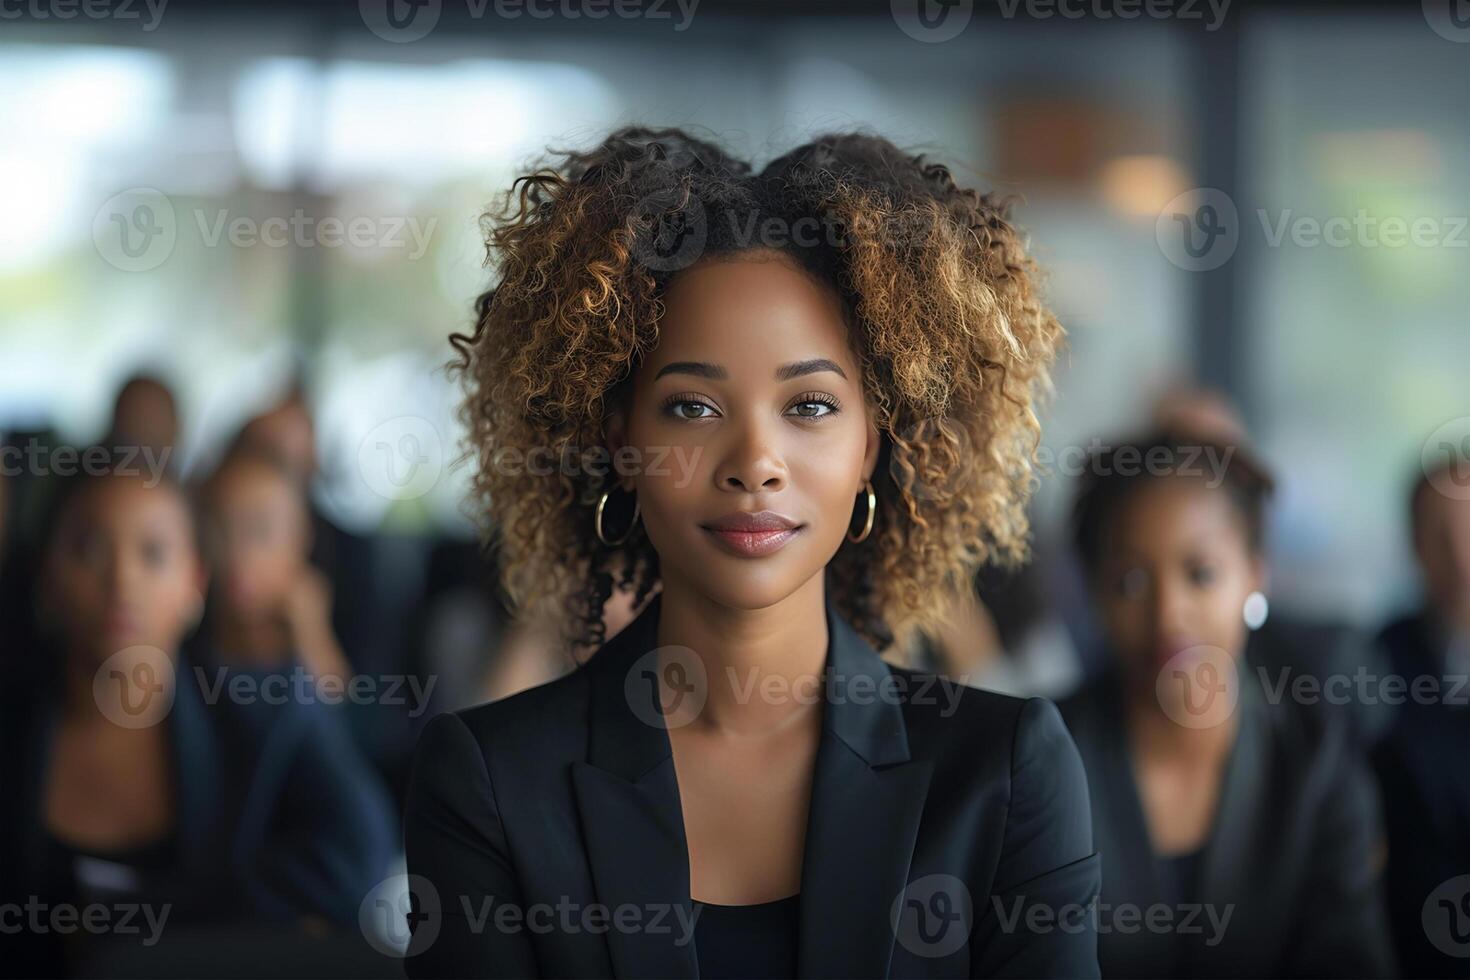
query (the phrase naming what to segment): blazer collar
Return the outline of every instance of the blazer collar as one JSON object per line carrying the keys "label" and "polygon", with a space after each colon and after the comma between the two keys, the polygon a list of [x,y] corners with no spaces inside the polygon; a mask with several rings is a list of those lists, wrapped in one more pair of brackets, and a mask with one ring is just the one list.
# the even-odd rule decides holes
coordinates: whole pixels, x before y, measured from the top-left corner
{"label": "blazer collar", "polygon": [[[903,691],[895,689],[888,666],[835,610],[829,598],[825,603],[829,642],[823,677],[825,702],[805,836],[798,917],[798,973],[803,976],[886,977],[895,938],[890,916],[904,889],[933,762],[912,759],[901,704]],[[693,923],[687,840],[667,728],[640,720],[659,710],[652,687],[626,681],[638,659],[657,648],[659,596],[587,663],[591,693],[587,761],[573,764],[573,782],[597,901],[613,911],[622,906],[673,908],[668,921]],[[611,929],[605,934],[615,976],[698,976],[696,949],[685,928],[664,931]],[[649,699],[635,714],[629,691]]]}
{"label": "blazer collar", "polygon": [[[899,699],[882,695],[891,673],[886,663],[838,612],[829,597],[824,602],[829,644],[823,677],[824,698],[823,729],[835,735],[872,767],[909,761],[910,751]],[[592,673],[592,736],[588,757],[589,763],[634,781],[673,754],[666,728],[650,725],[641,720],[657,707],[651,702],[636,713],[630,708],[625,680],[639,658],[659,647],[657,636],[662,594],[655,595],[633,621],[604,645],[586,665]]]}

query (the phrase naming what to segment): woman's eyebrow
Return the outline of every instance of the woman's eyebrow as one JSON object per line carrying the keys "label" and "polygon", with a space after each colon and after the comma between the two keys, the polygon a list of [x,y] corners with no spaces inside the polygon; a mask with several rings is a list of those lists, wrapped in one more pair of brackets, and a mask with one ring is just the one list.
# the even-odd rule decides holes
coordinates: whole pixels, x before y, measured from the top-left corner
{"label": "woman's eyebrow", "polygon": [[[826,358],[813,358],[779,366],[775,372],[775,380],[784,381],[810,374],[825,371],[831,371],[846,379],[846,374],[836,362]],[[669,374],[687,374],[717,380],[727,380],[729,376],[727,370],[722,366],[707,362],[689,361],[676,361],[668,364],[659,369],[654,378],[655,381]]]}

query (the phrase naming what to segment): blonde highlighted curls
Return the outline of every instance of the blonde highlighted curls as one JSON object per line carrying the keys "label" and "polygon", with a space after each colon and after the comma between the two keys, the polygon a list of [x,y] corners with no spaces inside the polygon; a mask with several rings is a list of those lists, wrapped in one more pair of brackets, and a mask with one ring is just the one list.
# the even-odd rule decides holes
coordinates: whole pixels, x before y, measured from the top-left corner
{"label": "blonde highlighted curls", "polygon": [[[981,564],[1018,562],[1027,556],[1027,518],[1039,432],[1035,406],[1046,393],[1064,330],[1038,297],[1037,271],[1002,202],[956,185],[948,168],[863,132],[823,136],[775,160],[759,173],[713,144],[681,130],[632,127],[619,130],[590,152],[556,152],[551,163],[516,180],[501,207],[482,218],[497,283],[477,299],[474,331],[450,337],[458,355],[450,368],[464,383],[463,415],[478,468],[474,488],[487,543],[498,547],[503,587],[513,607],[565,613],[568,644],[591,650],[605,641],[601,611],[615,584],[635,589],[639,605],[659,585],[658,557],[639,525],[625,543],[609,549],[592,532],[596,501],[618,474],[586,461],[604,443],[603,420],[624,395],[633,370],[657,343],[664,289],[697,258],[759,247],[780,249],[835,291],[843,305],[883,444],[873,481],[879,504],[873,532],[863,543],[845,542],[827,568],[829,594],[848,622],[881,652],[910,629],[935,627]],[[532,449],[556,465],[524,465]]]}

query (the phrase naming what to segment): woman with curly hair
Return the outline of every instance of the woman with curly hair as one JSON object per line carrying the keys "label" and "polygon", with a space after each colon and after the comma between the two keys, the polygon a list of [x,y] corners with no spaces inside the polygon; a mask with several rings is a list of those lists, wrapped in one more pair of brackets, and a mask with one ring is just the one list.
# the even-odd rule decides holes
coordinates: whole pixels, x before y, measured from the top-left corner
{"label": "woman with curly hair", "polygon": [[[883,660],[914,629],[933,625],[981,563],[1022,559],[1038,426],[1035,411],[1063,332],[1037,296],[1036,271],[1001,204],[956,184],[947,168],[866,133],[824,135],[759,170],[685,131],[630,128],[519,179],[487,230],[498,282],[479,299],[473,333],[454,337],[486,529],[501,553],[504,591],[522,609],[565,614],[568,646],[596,652],[565,676],[510,697],[438,717],[422,733],[405,808],[411,909],[410,976],[1096,976],[1096,935],[1087,911],[1100,886],[1084,773],[1075,747],[1051,702],[989,694]],[[609,641],[601,617],[614,588],[633,589],[641,612]]]}

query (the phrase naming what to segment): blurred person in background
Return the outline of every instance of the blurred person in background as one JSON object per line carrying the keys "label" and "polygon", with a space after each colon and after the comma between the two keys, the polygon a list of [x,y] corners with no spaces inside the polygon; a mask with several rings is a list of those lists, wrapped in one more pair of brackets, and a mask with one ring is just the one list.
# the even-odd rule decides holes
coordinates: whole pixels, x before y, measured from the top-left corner
{"label": "blurred person in background", "polygon": [[224,663],[280,670],[298,663],[318,679],[343,683],[352,671],[332,628],[332,584],[308,560],[313,541],[308,506],[291,463],[266,452],[240,449],[225,457],[199,490],[206,556],[213,580],[204,639],[212,658]]}
{"label": "blurred person in background", "polygon": [[120,388],[115,400],[108,432],[102,443],[118,453],[125,447],[137,449],[146,455],[143,461],[167,469],[174,469],[172,458],[179,438],[180,426],[176,400],[170,387],[155,374],[138,373],[129,377]]}
{"label": "blurred person in background", "polygon": [[[241,698],[203,682],[180,647],[200,616],[207,582],[188,499],[172,478],[158,482],[109,468],[61,478],[44,532],[35,628],[23,641],[29,655],[9,672],[0,724],[0,866],[5,869],[0,900],[50,909],[129,903],[168,917],[133,937],[113,933],[108,940],[136,954],[150,937],[160,957],[192,927],[252,923],[292,929],[320,922],[355,928],[361,898],[386,874],[397,848],[389,800],[330,713],[298,699]],[[7,961],[37,975],[71,971],[93,953],[94,929],[70,932],[24,926]]]}
{"label": "blurred person in background", "polygon": [[[1230,455],[1190,434],[1162,432],[1093,453],[1076,502],[1074,534],[1113,659],[1113,670],[1061,705],[1087,767],[1096,842],[1105,862],[1102,905],[1099,944],[1104,977],[1386,976],[1395,970],[1378,885],[1382,835],[1376,792],[1344,718],[1268,696],[1255,671],[1244,668],[1248,611],[1264,586],[1264,510],[1273,480],[1240,446]],[[1178,928],[1194,907],[1193,928],[1123,929],[1124,917],[1163,903]]]}
{"label": "blurred person in background", "polygon": [[[1274,685],[1289,685],[1304,677],[1318,685],[1341,684],[1360,670],[1381,672],[1385,665],[1369,633],[1340,618],[1310,615],[1266,601],[1269,575],[1250,613],[1250,631],[1244,656],[1254,669],[1265,671]],[[1206,387],[1182,385],[1169,390],[1154,403],[1154,430],[1182,434],[1227,449],[1234,446],[1253,452],[1250,436],[1237,406],[1220,391]],[[1355,739],[1366,748],[1381,736],[1392,717],[1388,706],[1357,698],[1318,699],[1313,709],[1344,715]]]}
{"label": "blurred person in background", "polygon": [[1414,553],[1424,590],[1420,608],[1389,623],[1377,637],[1397,687],[1392,726],[1372,754],[1384,793],[1389,844],[1387,882],[1393,919],[1406,976],[1464,977],[1470,966],[1470,885],[1470,751],[1470,457],[1455,454],[1419,474],[1410,493],[1410,523]]}
{"label": "blurred person in background", "polygon": [[[299,371],[282,398],[264,411],[248,419],[226,449],[224,455],[253,454],[271,457],[294,479],[308,518],[309,564],[324,576],[302,600],[300,612],[309,620],[327,595],[331,629],[351,675],[385,678],[394,684],[410,675],[410,641],[406,629],[420,611],[424,584],[390,563],[380,535],[352,531],[333,520],[318,502],[316,493],[321,479],[321,448],[305,382]],[[414,734],[414,720],[407,714],[427,706],[397,697],[353,706],[348,714],[353,736],[397,794],[405,783]]]}

